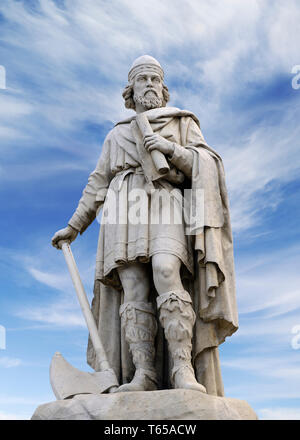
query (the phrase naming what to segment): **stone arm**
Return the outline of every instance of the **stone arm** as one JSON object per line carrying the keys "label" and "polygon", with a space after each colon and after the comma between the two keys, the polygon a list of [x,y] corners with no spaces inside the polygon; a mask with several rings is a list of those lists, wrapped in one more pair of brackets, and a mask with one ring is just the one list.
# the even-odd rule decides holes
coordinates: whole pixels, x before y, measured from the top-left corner
{"label": "stone arm", "polygon": [[194,146],[202,144],[200,143],[206,144],[203,136],[201,131],[199,127],[193,119],[191,119],[188,127],[187,134],[186,145],[182,146],[176,143],[173,143],[174,150],[171,156],[169,154],[169,161],[177,168],[181,171],[188,177],[192,177],[193,157],[193,152],[187,148],[190,144]]}
{"label": "stone arm", "polygon": [[75,212],[67,224],[82,234],[89,225],[93,222],[96,217],[98,209],[103,205],[105,198],[112,176],[110,165],[110,150],[109,148],[110,144],[109,140],[106,140],[103,146],[103,150],[95,169],[90,175],[86,187],[84,188],[82,196],[78,204],[78,206]]}
{"label": "stone arm", "polygon": [[187,177],[191,177],[192,173],[193,157],[193,153],[182,146],[178,144],[174,143],[173,142],[173,146],[174,148],[173,153],[169,159],[170,163],[185,174]]}

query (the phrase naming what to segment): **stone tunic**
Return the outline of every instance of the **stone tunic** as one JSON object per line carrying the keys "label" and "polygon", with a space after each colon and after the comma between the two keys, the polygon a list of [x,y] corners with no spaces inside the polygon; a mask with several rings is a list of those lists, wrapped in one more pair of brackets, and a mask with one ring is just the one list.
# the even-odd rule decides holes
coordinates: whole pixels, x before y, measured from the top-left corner
{"label": "stone tunic", "polygon": [[[169,182],[163,179],[154,182],[154,190],[162,191],[161,204],[157,193],[148,194],[148,186],[141,167],[125,169],[117,174],[112,180],[109,187],[114,201],[104,204],[104,213],[108,212],[108,221],[102,222],[100,232],[98,245],[96,278],[107,284],[118,287],[118,277],[114,269],[123,264],[136,261],[146,264],[155,253],[170,253],[179,257],[191,275],[193,271],[193,254],[190,239],[185,233],[183,220],[177,225],[171,217],[170,222],[165,224],[164,220],[164,210],[175,211],[175,216],[182,218],[182,211],[180,203],[174,196],[174,191],[182,193]],[[116,221],[110,222],[110,210],[114,210],[116,205]],[[120,224],[119,217],[126,216],[124,224]],[[157,216],[156,225],[151,219]],[[141,197],[136,201],[136,195]],[[136,212],[139,206],[141,212]]]}
{"label": "stone tunic", "polygon": [[[173,137],[168,139],[174,142],[174,153],[169,159],[171,170],[167,176],[154,181],[151,193],[142,168],[129,125],[117,125],[108,135],[105,140],[100,158],[95,171],[91,174],[78,207],[69,224],[82,233],[95,217],[96,213],[103,207],[102,219],[99,237],[96,264],[96,278],[106,284],[121,288],[120,282],[116,268],[126,263],[138,261],[146,264],[155,253],[170,253],[177,256],[183,263],[182,276],[192,276],[194,263],[193,258],[192,237],[185,234],[185,226],[183,214],[182,183],[184,176],[174,165],[180,166],[185,172],[186,178],[191,176],[193,160],[193,154],[181,145],[182,140],[180,134],[180,118],[171,118]],[[187,136],[186,143],[192,143],[193,131],[197,130],[198,137],[200,131],[192,117],[186,116],[186,125],[190,127],[188,131],[191,135]],[[163,136],[168,126],[169,121],[163,120],[159,125],[153,126],[154,131]],[[133,215],[139,213],[139,218]],[[137,212],[139,207],[141,212]]]}

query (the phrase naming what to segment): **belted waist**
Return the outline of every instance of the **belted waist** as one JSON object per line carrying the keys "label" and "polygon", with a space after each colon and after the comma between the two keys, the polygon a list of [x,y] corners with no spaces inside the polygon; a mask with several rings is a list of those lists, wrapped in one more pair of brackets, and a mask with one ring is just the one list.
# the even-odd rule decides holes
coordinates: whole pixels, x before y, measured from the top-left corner
{"label": "belted waist", "polygon": [[[118,191],[120,191],[122,187],[122,185],[126,176],[130,174],[137,174],[144,175],[144,172],[141,166],[137,166],[139,167],[132,167],[118,171],[115,175],[115,177],[120,176]],[[162,180],[165,180],[172,184],[181,184],[184,179],[184,174],[180,171],[175,168],[176,167],[171,167],[170,172],[166,175],[162,176]],[[153,183],[151,182],[146,182],[147,184],[147,192],[150,193],[154,188]]]}
{"label": "belted waist", "polygon": [[126,169],[121,170],[116,173],[115,176],[121,176],[119,183],[118,191],[120,191],[123,183],[126,176],[130,174],[136,174],[145,175],[141,166],[138,167],[133,167]]}
{"label": "belted waist", "polygon": [[115,175],[127,174],[131,173],[140,174],[144,174],[143,170],[141,166],[137,166],[139,167],[132,167],[125,169],[123,169],[115,173]]}

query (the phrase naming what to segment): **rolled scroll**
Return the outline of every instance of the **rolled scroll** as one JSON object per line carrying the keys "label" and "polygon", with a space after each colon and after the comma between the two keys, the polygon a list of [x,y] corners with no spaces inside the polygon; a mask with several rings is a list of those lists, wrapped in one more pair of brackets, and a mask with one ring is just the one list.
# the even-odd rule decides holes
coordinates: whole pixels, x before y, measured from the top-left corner
{"label": "rolled scroll", "polygon": [[[163,153],[158,150],[152,150],[151,152],[151,156],[154,164],[156,168],[159,173],[164,174],[169,173],[170,169],[169,165]],[[151,126],[146,115],[143,113],[141,113],[136,115],[136,121],[141,132],[143,136],[154,134]]]}

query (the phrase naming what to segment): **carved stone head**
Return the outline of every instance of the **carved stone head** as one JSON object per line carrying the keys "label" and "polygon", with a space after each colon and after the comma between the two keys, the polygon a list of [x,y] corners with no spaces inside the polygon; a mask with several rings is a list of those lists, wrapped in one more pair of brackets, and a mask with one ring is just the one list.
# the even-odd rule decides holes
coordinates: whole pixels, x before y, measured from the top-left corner
{"label": "carved stone head", "polygon": [[156,59],[148,55],[144,55],[136,59],[133,63],[128,75],[128,84],[125,88],[122,95],[125,100],[125,107],[136,110],[136,104],[141,104],[146,110],[153,108],[164,107],[169,100],[169,94],[167,86],[163,83],[164,75],[162,67]]}

